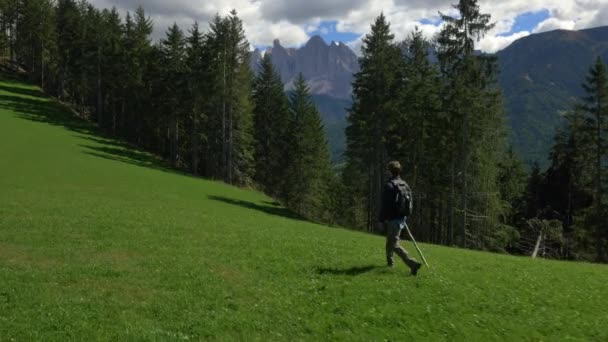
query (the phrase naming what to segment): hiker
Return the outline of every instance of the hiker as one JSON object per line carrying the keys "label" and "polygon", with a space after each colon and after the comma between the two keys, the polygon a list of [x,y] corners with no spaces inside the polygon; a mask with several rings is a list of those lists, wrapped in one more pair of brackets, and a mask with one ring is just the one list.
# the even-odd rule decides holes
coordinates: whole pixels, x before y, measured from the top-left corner
{"label": "hiker", "polygon": [[386,234],[386,251],[387,263],[389,267],[394,267],[394,261],[393,256],[395,252],[411,270],[411,274],[415,276],[420,268],[422,264],[409,256],[406,250],[399,244],[401,232],[405,227],[407,216],[411,215],[412,209],[412,193],[410,188],[404,180],[400,178],[402,167],[398,161],[393,161],[388,164],[387,168],[391,175],[390,179],[386,184],[383,191],[380,215],[379,220],[384,226]]}

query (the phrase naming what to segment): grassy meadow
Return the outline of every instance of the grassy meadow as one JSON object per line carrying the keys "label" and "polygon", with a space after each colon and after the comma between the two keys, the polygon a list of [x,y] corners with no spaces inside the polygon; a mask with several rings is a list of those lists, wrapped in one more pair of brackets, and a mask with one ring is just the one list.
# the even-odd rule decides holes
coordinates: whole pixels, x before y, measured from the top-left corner
{"label": "grassy meadow", "polygon": [[384,265],[384,242],[381,237],[309,223],[298,219],[260,193],[183,175],[163,167],[155,157],[96,134],[93,126],[73,118],[64,108],[42,95],[37,88],[13,80],[0,81],[0,341],[137,340],[253,340],[494,341],[554,341],[559,340],[608,341],[608,266],[557,262],[422,245],[433,270],[423,269],[418,277],[411,277],[403,264],[388,270]]}

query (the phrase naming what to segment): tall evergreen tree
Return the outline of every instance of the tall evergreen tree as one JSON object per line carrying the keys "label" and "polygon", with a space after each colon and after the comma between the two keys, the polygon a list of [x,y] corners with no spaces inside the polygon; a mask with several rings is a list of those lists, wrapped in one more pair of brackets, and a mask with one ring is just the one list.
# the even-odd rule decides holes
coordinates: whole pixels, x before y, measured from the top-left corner
{"label": "tall evergreen tree", "polygon": [[190,35],[187,40],[187,55],[186,59],[187,73],[188,98],[186,101],[189,112],[190,140],[190,154],[191,158],[190,163],[191,170],[194,175],[198,175],[201,153],[201,142],[207,139],[203,131],[202,126],[204,125],[206,117],[203,110],[205,98],[205,73],[206,53],[204,49],[204,42],[202,33],[200,32],[198,22],[195,22],[190,31]]}
{"label": "tall evergreen tree", "polygon": [[284,197],[288,206],[304,217],[319,220],[325,217],[324,206],[327,201],[329,181],[331,174],[329,152],[320,115],[313,102],[304,78],[301,73],[295,80],[295,89],[290,99],[291,117],[288,134],[288,154],[284,161],[283,167],[287,169],[285,177],[285,192]]}
{"label": "tall evergreen tree", "polygon": [[118,98],[123,80],[124,73],[122,59],[123,50],[122,41],[123,27],[121,19],[115,7],[110,10],[103,10],[102,15],[103,35],[100,46],[101,50],[101,72],[102,76],[101,80],[102,94],[103,99],[100,110],[97,116],[98,125],[103,129],[106,129],[116,133],[117,106],[119,105]]}
{"label": "tall evergreen tree", "polygon": [[273,66],[270,54],[266,54],[261,61],[260,71],[253,84],[254,116],[254,136],[256,144],[255,152],[256,166],[255,180],[269,195],[280,196],[282,184],[285,178],[285,167],[283,158],[285,151],[290,146],[285,146],[288,137],[287,130],[289,119],[289,105],[280,76],[276,71]]}
{"label": "tall evergreen tree", "polygon": [[[568,117],[569,125],[568,130],[571,154],[567,155],[572,163],[564,165],[570,175],[576,175],[576,184],[585,192],[592,195],[592,201],[574,219],[576,228],[579,232],[583,231],[595,240],[595,253],[597,261],[608,261],[608,230],[605,226],[605,219],[608,209],[606,205],[605,192],[608,185],[607,177],[608,169],[608,153],[606,149],[608,142],[608,78],[605,65],[599,57],[590,70],[583,87],[586,93],[581,102]],[[563,146],[562,140],[559,135],[556,144],[556,148]]]}
{"label": "tall evergreen tree", "polygon": [[169,144],[169,157],[173,166],[178,168],[179,150],[178,145],[180,126],[183,110],[182,104],[185,99],[186,91],[186,41],[183,33],[175,22],[169,29],[166,34],[166,38],[161,42],[163,55],[163,82],[165,86],[165,95],[163,99],[168,116],[167,121],[167,133]]}
{"label": "tall evergreen tree", "polygon": [[[138,144],[142,144],[142,133],[147,118],[142,115],[146,112],[146,104],[150,102],[145,100],[149,93],[147,78],[148,63],[151,59],[152,53],[151,39],[150,36],[153,31],[153,22],[146,16],[144,8],[139,5],[133,17],[128,12],[126,20],[124,39],[124,55],[125,79],[123,83],[122,95],[121,118],[122,134],[129,140]],[[131,127],[127,132],[127,127]]]}
{"label": "tall evergreen tree", "polygon": [[[479,248],[486,248],[487,242],[482,237],[492,235],[499,225],[498,220],[500,204],[500,199],[493,194],[497,193],[498,160],[504,147],[503,118],[501,95],[496,86],[496,58],[483,55],[479,56],[474,54],[475,42],[486,34],[495,25],[490,23],[490,14],[481,14],[477,0],[461,0],[453,7],[459,11],[458,18],[440,14],[445,24],[438,37],[439,58],[444,80],[445,91],[443,108],[450,116],[452,130],[444,132],[449,140],[451,180],[451,232],[455,229],[455,213],[460,213],[460,245],[467,246],[467,235],[471,244]],[[456,205],[456,189],[460,192],[459,209]],[[458,177],[460,181],[459,188],[457,182]],[[457,166],[461,170],[457,174]]]}
{"label": "tall evergreen tree", "polygon": [[349,124],[346,130],[347,140],[347,150],[346,155],[349,165],[346,170],[352,170],[353,174],[344,174],[354,200],[363,199],[362,203],[354,203],[348,207],[367,212],[366,222],[353,222],[358,226],[364,226],[369,230],[373,230],[379,211],[380,193],[383,185],[384,167],[389,158],[387,147],[387,132],[393,127],[399,115],[399,107],[398,103],[403,85],[403,78],[400,72],[403,68],[403,61],[400,50],[393,41],[394,37],[385,16],[381,14],[372,26],[371,31],[363,40],[362,55],[360,62],[361,70],[355,76],[353,87],[354,102],[348,118]]}
{"label": "tall evergreen tree", "polygon": [[440,80],[438,69],[429,59],[429,52],[432,44],[422,36],[422,32],[417,29],[401,44],[404,54],[405,62],[404,67],[405,83],[400,96],[400,110],[396,125],[389,133],[388,144],[393,158],[403,161],[405,166],[405,172],[404,176],[416,193],[416,213],[411,218],[413,230],[424,227],[415,233],[422,240],[446,243],[440,216],[443,204],[441,200],[442,185],[445,178],[440,170],[445,170],[444,155],[445,138],[443,134],[446,121],[441,111]]}
{"label": "tall evergreen tree", "polygon": [[231,184],[247,185],[252,182],[254,171],[254,161],[253,120],[251,95],[252,73],[249,66],[249,44],[245,36],[242,22],[234,9],[229,16],[225,18],[215,17],[210,24],[211,28],[205,44],[210,51],[209,62],[209,80],[214,84],[210,91],[209,112],[211,116],[210,120],[209,131],[214,133],[210,136],[209,149],[214,152],[209,155],[211,176],[215,178],[220,178]]}
{"label": "tall evergreen tree", "polygon": [[590,163],[589,168],[592,172],[591,179],[593,179],[592,185],[594,197],[594,206],[597,213],[601,213],[604,208],[604,194],[607,184],[605,177],[608,167],[607,163],[608,153],[608,78],[605,65],[602,60],[598,57],[594,66],[590,69],[589,74],[583,87],[587,95],[580,106],[585,118],[583,130],[582,134],[588,134],[590,138],[587,140],[593,144],[587,147],[593,151],[593,162]]}
{"label": "tall evergreen tree", "polygon": [[225,162],[224,158],[225,154],[225,95],[226,82],[225,49],[223,45],[226,22],[222,17],[216,14],[209,24],[209,30],[203,39],[203,48],[206,53],[206,67],[204,71],[207,79],[204,90],[208,97],[204,107],[204,112],[207,113],[207,121],[204,130],[206,137],[206,141],[203,147],[204,154],[203,163],[203,174],[207,177],[215,179],[223,179]]}
{"label": "tall evergreen tree", "polygon": [[48,0],[30,0],[21,2],[20,13],[17,17],[16,24],[16,30],[19,38],[15,45],[20,62],[25,65],[32,81],[37,83],[44,88],[45,70],[49,61],[49,52],[53,43],[54,24],[53,3]]}
{"label": "tall evergreen tree", "polygon": [[19,36],[17,27],[20,10],[21,0],[3,0],[0,5],[2,13],[1,24],[1,32],[0,41],[2,44],[3,52],[3,56],[8,57],[11,61],[15,61],[17,46],[19,45],[18,40]]}
{"label": "tall evergreen tree", "polygon": [[79,45],[82,41],[82,27],[80,14],[75,0],[60,0],[57,3],[56,14],[57,64],[58,64],[57,87],[56,94],[61,99],[75,100],[78,88],[79,80],[81,74],[80,67],[81,54],[82,50]]}

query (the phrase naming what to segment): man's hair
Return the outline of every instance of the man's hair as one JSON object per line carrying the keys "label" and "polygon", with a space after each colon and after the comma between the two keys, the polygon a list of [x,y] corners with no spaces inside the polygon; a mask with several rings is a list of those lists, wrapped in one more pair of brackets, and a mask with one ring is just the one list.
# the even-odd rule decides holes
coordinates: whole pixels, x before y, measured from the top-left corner
{"label": "man's hair", "polygon": [[387,168],[391,173],[393,176],[397,176],[401,174],[402,168],[400,162],[396,161],[390,161],[392,162],[388,163]]}

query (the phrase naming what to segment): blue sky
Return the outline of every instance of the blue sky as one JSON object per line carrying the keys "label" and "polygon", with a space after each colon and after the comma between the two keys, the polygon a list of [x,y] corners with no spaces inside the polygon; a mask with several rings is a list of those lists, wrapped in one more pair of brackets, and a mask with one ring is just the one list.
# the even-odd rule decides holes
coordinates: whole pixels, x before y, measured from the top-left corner
{"label": "blue sky", "polygon": [[507,36],[524,31],[530,32],[538,26],[542,22],[550,18],[551,16],[549,10],[545,9],[540,11],[534,12],[529,12],[523,13],[517,16],[513,25],[510,31],[498,34],[500,36]]}
{"label": "blue sky", "polygon": [[[542,10],[524,12],[516,16],[512,19],[503,20],[503,25],[498,25],[498,30],[495,34],[496,37],[505,38],[507,39],[517,37],[531,33],[542,23],[546,21],[552,17],[549,9],[540,9]],[[352,44],[356,43],[363,33],[352,31],[340,31],[338,28],[338,21],[321,21],[314,30],[308,30],[309,35],[320,35],[328,44],[332,41],[340,41]],[[420,19],[414,22],[419,26],[424,27],[434,27],[438,29],[443,23],[438,15],[433,17]],[[509,42],[504,44],[498,48],[504,48]]]}
{"label": "blue sky", "polygon": [[[507,31],[496,34],[500,37],[509,37],[524,32],[532,32],[538,25],[551,17],[551,12],[547,9],[543,9],[539,11],[521,13],[514,19],[511,27]],[[322,21],[315,30],[310,30],[308,31],[310,35],[320,35],[328,44],[332,41],[340,41],[348,43],[355,41],[361,36],[361,33],[351,32],[341,32],[337,30],[338,21]],[[424,18],[417,21],[421,26],[425,25],[439,27],[442,22],[439,16],[431,18]]]}
{"label": "blue sky", "polygon": [[320,35],[328,43],[333,41],[338,42],[349,42],[354,41],[359,38],[360,34],[359,33],[345,32],[339,32],[337,29],[337,21],[326,21],[320,23],[318,28],[314,30],[310,30],[308,34],[315,35]]}

